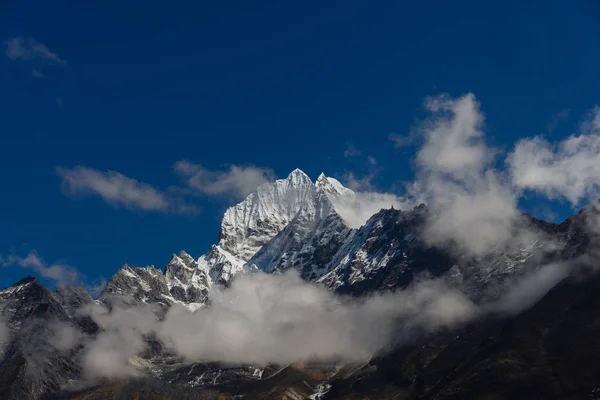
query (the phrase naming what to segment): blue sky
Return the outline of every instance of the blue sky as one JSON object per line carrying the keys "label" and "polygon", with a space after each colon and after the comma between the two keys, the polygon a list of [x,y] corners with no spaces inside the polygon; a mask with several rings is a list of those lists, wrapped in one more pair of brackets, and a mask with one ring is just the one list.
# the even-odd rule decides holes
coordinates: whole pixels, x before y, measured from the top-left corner
{"label": "blue sky", "polygon": [[[76,166],[103,172],[112,170],[165,193],[173,193],[172,186],[185,185],[186,174],[173,170],[178,161],[186,160],[215,179],[234,166],[268,169],[267,177],[283,177],[298,166],[314,179],[322,171],[343,181],[350,175],[369,178],[374,190],[392,192],[413,176],[414,147],[396,149],[389,133],[407,134],[423,114],[423,98],[445,92],[454,97],[474,92],[485,115],[486,140],[498,149],[510,149],[519,138],[543,134],[549,140],[559,140],[574,132],[586,113],[599,103],[600,83],[600,6],[592,1],[507,1],[494,3],[474,1],[372,2],[256,2],[108,1],[99,2],[22,0],[0,4],[0,37],[4,46],[0,59],[0,147],[0,180],[5,193],[0,198],[0,255],[22,257],[34,248],[46,265],[67,264],[77,268],[89,283],[111,276],[122,264],[164,266],[172,253],[184,249],[197,258],[216,241],[222,212],[241,196],[240,191],[215,186],[186,197],[186,206],[200,210],[196,213],[180,212],[183,204],[134,206],[108,204],[100,196],[76,195],[61,183]],[[13,265],[1,269],[0,286],[8,285],[29,271]],[[558,220],[574,210],[566,202],[548,204]],[[529,199],[522,200],[522,208],[545,214]]]}

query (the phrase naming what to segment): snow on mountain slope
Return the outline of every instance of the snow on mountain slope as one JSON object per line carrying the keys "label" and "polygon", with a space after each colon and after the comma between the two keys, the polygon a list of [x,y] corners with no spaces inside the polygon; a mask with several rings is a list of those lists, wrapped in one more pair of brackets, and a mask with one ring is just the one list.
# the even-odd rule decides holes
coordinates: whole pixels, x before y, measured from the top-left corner
{"label": "snow on mountain slope", "polygon": [[199,263],[209,269],[212,281],[221,284],[228,284],[231,278],[241,271],[248,260],[265,244],[286,227],[296,215],[301,207],[314,195],[315,188],[309,177],[302,170],[296,169],[290,173],[286,179],[281,179],[271,183],[266,183],[260,186],[242,202],[228,209],[223,218],[219,235],[219,243],[200,259]]}
{"label": "snow on mountain slope", "polygon": [[330,200],[338,197],[345,196],[353,195],[354,191],[345,187],[337,180],[333,178],[324,176],[324,173],[321,173],[318,178],[315,184],[317,189],[321,189],[330,199]]}
{"label": "snow on mountain slope", "polygon": [[242,202],[226,211],[221,227],[218,245],[213,246],[208,253],[200,258],[199,263],[210,270],[210,276],[213,282],[227,285],[232,278],[246,267],[250,269],[256,267],[266,271],[283,270],[293,267],[298,267],[306,277],[316,277],[322,275],[324,262],[318,262],[315,257],[324,258],[318,253],[311,257],[314,252],[311,248],[320,248],[324,243],[329,241],[329,252],[333,253],[337,248],[335,237],[347,228],[336,213],[330,200],[355,193],[346,188],[338,181],[321,174],[314,185],[306,174],[297,168],[286,178],[262,185]]}
{"label": "snow on mountain slope", "polygon": [[328,196],[338,196],[341,191],[331,191],[336,187],[328,187],[326,179],[322,174],[317,183],[315,195],[299,211],[293,220],[276,236],[261,248],[257,254],[247,264],[268,273],[281,272],[295,267],[305,279],[312,280],[316,279],[327,272],[326,267],[330,259],[338,250],[345,239],[351,232],[336,212]]}
{"label": "snow on mountain slope", "polygon": [[476,257],[465,254],[457,254],[450,249],[430,246],[422,236],[424,222],[433,217],[425,205],[406,211],[392,209],[382,210],[376,214],[362,227],[351,234],[332,258],[326,275],[318,281],[337,292],[360,295],[368,292],[404,288],[420,276],[438,277],[446,281],[449,286],[457,288],[475,301],[499,296],[511,280],[541,268],[552,260],[565,258],[560,254],[566,243],[566,234],[524,215],[515,227],[515,237],[520,237],[507,247],[481,257]]}
{"label": "snow on mountain slope", "polygon": [[258,187],[256,192],[251,194],[243,201],[237,205],[228,209],[223,218],[219,239],[219,246],[240,261],[248,261],[262,246],[279,232],[294,218],[301,207],[313,196],[315,189],[313,183],[307,175],[297,168],[287,178],[264,184]]}
{"label": "snow on mountain slope", "polygon": [[131,267],[126,264],[110,279],[99,298],[100,302],[112,302],[115,295],[121,296],[119,300],[129,299],[132,303],[139,302],[157,305],[161,307],[167,307],[173,304],[180,304],[193,311],[201,307],[206,303],[211,282],[206,270],[188,254],[182,250],[179,256],[173,254],[164,272],[152,266],[144,267]]}

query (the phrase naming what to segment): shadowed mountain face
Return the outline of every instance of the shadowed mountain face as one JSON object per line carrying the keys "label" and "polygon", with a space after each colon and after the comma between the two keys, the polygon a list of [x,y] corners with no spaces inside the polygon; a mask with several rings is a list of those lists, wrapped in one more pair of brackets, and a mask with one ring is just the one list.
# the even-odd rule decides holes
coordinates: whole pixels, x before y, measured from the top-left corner
{"label": "shadowed mountain face", "polygon": [[584,281],[570,279],[558,285],[532,308],[513,318],[489,318],[474,322],[458,329],[441,331],[377,358],[350,375],[331,380],[332,388],[325,398],[330,399],[386,398],[413,399],[543,399],[598,398],[600,375],[600,343],[598,339],[600,332],[600,277],[596,276]]}
{"label": "shadowed mountain face", "polygon": [[[298,169],[286,179],[267,184],[225,214],[218,243],[197,260],[185,252],[173,256],[165,268],[123,266],[112,278],[96,301],[83,288],[67,287],[52,292],[30,276],[0,291],[0,314],[9,331],[0,358],[0,398],[15,399],[67,398],[88,399],[228,399],[438,399],[591,398],[600,397],[599,357],[600,303],[600,278],[595,275],[600,224],[596,204],[556,225],[522,215],[514,225],[516,240],[483,256],[470,256],[451,242],[442,247],[431,246],[424,235],[426,224],[437,216],[424,205],[407,211],[381,210],[357,230],[345,224],[339,199],[351,199],[356,194],[323,174],[315,184]],[[402,290],[423,279],[435,278],[480,306],[499,299],[520,280],[560,262],[566,270],[531,302],[534,307],[511,316],[496,309],[463,325],[434,330],[415,330],[406,338],[406,326],[398,326],[403,345],[389,348],[374,358],[356,363],[313,361],[288,365],[233,365],[186,357],[173,351],[172,344],[158,338],[149,330],[140,333],[144,342],[130,344],[124,335],[101,335],[110,329],[88,311],[95,306],[106,311],[139,307],[151,311],[149,323],[162,320],[174,305],[194,313],[213,308],[239,277],[259,271],[274,275],[295,269],[303,279],[338,294],[356,297]],[[89,378],[83,350],[100,337],[120,345],[125,353],[133,346],[140,350],[124,357],[136,372]],[[131,318],[127,317],[118,323],[127,326]]]}

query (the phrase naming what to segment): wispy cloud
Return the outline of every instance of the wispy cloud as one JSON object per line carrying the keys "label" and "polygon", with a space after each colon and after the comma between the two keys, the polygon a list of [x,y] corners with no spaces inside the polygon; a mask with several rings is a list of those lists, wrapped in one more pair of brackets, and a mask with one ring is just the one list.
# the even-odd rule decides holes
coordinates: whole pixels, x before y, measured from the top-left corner
{"label": "wispy cloud", "polygon": [[174,167],[174,171],[181,176],[189,187],[206,195],[231,195],[239,199],[242,199],[255,190],[259,185],[273,180],[275,176],[272,170],[260,168],[253,166],[241,166],[231,165],[225,170],[219,171],[209,170],[199,164],[186,160],[182,160],[175,163]]}
{"label": "wispy cloud", "polygon": [[36,78],[45,78],[46,76],[45,74],[38,69],[34,68],[32,70],[32,76]]}
{"label": "wispy cloud", "polygon": [[390,133],[388,136],[388,140],[392,142],[396,148],[408,147],[416,143],[419,137],[415,132],[411,131],[411,133],[407,135],[401,135],[397,133]]}
{"label": "wispy cloud", "polygon": [[361,155],[363,153],[352,144],[348,144],[345,150],[344,151],[344,157],[348,158],[353,157],[357,157]]}
{"label": "wispy cloud", "polygon": [[548,124],[547,129],[548,133],[550,133],[554,131],[558,126],[561,122],[569,118],[570,116],[570,110],[568,109],[564,109],[562,110],[561,110],[553,116],[551,120]]}
{"label": "wispy cloud", "polygon": [[[62,59],[55,53],[49,50],[47,46],[31,38],[15,37],[5,41],[6,50],[5,53],[10,60],[41,61],[51,64],[62,65],[66,65],[66,61]],[[35,70],[34,71],[34,77],[35,75]]]}
{"label": "wispy cloud", "polygon": [[374,176],[373,174],[369,174],[361,177],[357,177],[353,172],[347,171],[344,175],[343,180],[345,186],[355,191],[370,191],[374,190],[374,186],[373,182]]}
{"label": "wispy cloud", "polygon": [[81,166],[77,166],[71,169],[57,167],[57,173],[62,179],[63,189],[66,194],[75,196],[96,195],[100,197],[106,202],[115,206],[122,206],[126,208],[145,211],[190,213],[198,210],[194,206],[184,204],[181,199],[169,196],[150,185],[136,180],[114,171],[101,171]]}
{"label": "wispy cloud", "polygon": [[48,264],[41,258],[35,250],[31,250],[25,257],[22,257],[12,254],[0,258],[0,263],[5,267],[16,265],[20,267],[32,270],[39,274],[40,276],[51,280],[60,286],[77,283],[79,282],[81,277],[76,269],[68,265],[61,263]]}

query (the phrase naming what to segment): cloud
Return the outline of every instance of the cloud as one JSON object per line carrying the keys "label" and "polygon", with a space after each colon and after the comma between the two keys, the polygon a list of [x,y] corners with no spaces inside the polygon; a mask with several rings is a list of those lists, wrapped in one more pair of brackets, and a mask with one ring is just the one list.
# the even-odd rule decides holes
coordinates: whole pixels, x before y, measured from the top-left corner
{"label": "cloud", "polygon": [[8,58],[13,61],[17,60],[34,61],[43,61],[50,64],[61,65],[66,65],[66,61],[62,59],[56,54],[52,52],[43,44],[31,38],[16,37],[5,41],[6,50],[5,53]]}
{"label": "cloud", "polygon": [[104,172],[81,166],[77,166],[71,169],[57,167],[57,172],[63,180],[62,185],[66,195],[88,195],[92,194],[100,196],[103,200],[112,205],[146,211],[187,211],[180,208],[175,199],[170,198],[150,185],[136,180],[114,171],[108,171]]}
{"label": "cloud", "polygon": [[59,351],[67,351],[74,348],[83,341],[84,337],[83,333],[72,326],[62,322],[57,322],[52,323],[49,327],[51,332],[48,338],[51,345]]}
{"label": "cloud", "polygon": [[68,265],[59,263],[49,264],[42,260],[35,250],[31,250],[24,258],[13,254],[1,258],[0,263],[5,267],[16,265],[24,268],[33,270],[43,277],[49,279],[62,286],[79,282],[81,277],[76,269]]}
{"label": "cloud", "polygon": [[492,164],[496,151],[487,147],[483,139],[484,116],[474,95],[470,93],[458,98],[451,98],[446,95],[427,98],[424,105],[430,116],[418,125],[415,130],[423,138],[423,143],[416,156],[416,181],[412,183],[410,196],[421,199],[430,205],[435,217],[428,222],[423,237],[432,245],[450,245],[458,250],[465,251],[475,255],[481,255],[499,248],[514,238],[513,226],[518,213],[516,206],[516,195],[502,174],[493,168]]}
{"label": "cloud", "polygon": [[344,151],[344,157],[348,158],[353,157],[357,157],[362,155],[362,152],[356,148],[353,144],[348,144],[345,150]]}
{"label": "cloud", "polygon": [[32,68],[32,76],[36,78],[45,78],[46,76],[45,74],[38,69],[34,68],[33,70]]}
{"label": "cloud", "polygon": [[551,199],[566,199],[574,206],[580,205],[583,201],[597,198],[600,194],[600,108],[596,107],[582,125],[582,133],[578,135],[572,135],[557,143],[551,143],[539,136],[520,140],[516,145],[514,151],[506,158],[514,186],[519,189],[530,190],[543,194]]}
{"label": "cloud", "polygon": [[479,173],[489,159],[488,154],[489,152],[482,140],[483,134],[482,127],[484,119],[483,115],[480,111],[480,107],[473,94],[470,93],[454,100],[446,95],[426,98],[424,106],[431,116],[422,123],[419,131],[425,139],[425,143],[417,154],[417,162],[419,166],[429,172],[447,174],[453,176],[462,177],[466,175]]}
{"label": "cloud", "polygon": [[174,168],[175,172],[185,179],[186,183],[189,187],[206,195],[232,195],[238,199],[242,199],[255,190],[259,185],[274,180],[274,174],[272,170],[260,168],[253,166],[241,166],[231,165],[226,171],[212,171],[205,168],[201,165],[185,160],[182,160],[175,163]]}
{"label": "cloud", "polygon": [[189,362],[210,361],[238,364],[284,364],[316,358],[322,360],[365,361],[383,350],[400,345],[442,327],[454,327],[490,313],[516,314],[531,306],[569,274],[567,265],[551,264],[516,280],[506,287],[496,299],[477,305],[458,290],[450,287],[440,279],[417,279],[406,289],[393,292],[372,294],[358,299],[340,296],[323,287],[304,281],[295,270],[276,275],[261,273],[240,275],[227,290],[216,286],[211,289],[211,305],[192,313],[178,306],[170,307],[163,319],[159,319],[151,308],[145,304],[125,307],[116,302],[109,307],[95,303],[84,307],[78,313],[91,316],[101,329],[97,335],[83,337],[67,328],[61,340],[57,338],[55,346],[70,348],[83,343],[82,363],[86,377],[93,379],[140,375],[142,362],[137,356],[147,348],[146,337],[156,338],[171,351]]}
{"label": "cloud", "polygon": [[339,297],[326,289],[304,281],[295,273],[276,275],[258,273],[244,276],[234,282],[232,287],[219,293],[219,300],[212,305],[191,315],[181,309],[173,308],[168,313],[159,335],[173,345],[178,354],[190,360],[208,360],[241,363],[274,363],[283,364],[315,357],[326,359],[365,360],[392,343],[397,338],[400,319],[407,325],[416,325],[429,331],[443,325],[453,325],[468,318],[474,310],[472,303],[459,293],[445,287],[441,282],[433,281],[415,284],[405,291],[386,295],[377,295],[360,300]]}
{"label": "cloud", "polygon": [[512,283],[503,295],[498,299],[485,306],[486,312],[497,312],[511,315],[519,313],[531,307],[561,281],[568,277],[570,274],[569,264],[565,263],[557,263],[544,266],[533,272],[528,274]]}
{"label": "cloud", "polygon": [[91,316],[101,329],[99,335],[84,339],[83,364],[87,378],[118,377],[136,374],[134,357],[146,348],[144,338],[151,335],[159,339],[178,355],[189,361],[211,361],[262,364],[274,363],[283,364],[314,358],[324,359],[365,360],[394,343],[408,339],[409,333],[405,328],[430,331],[442,326],[452,326],[467,320],[476,311],[476,307],[460,293],[447,287],[440,280],[419,282],[401,292],[375,295],[361,299],[340,297],[327,289],[302,280],[296,271],[280,275],[259,273],[243,275],[236,279],[228,289],[213,289],[211,306],[192,313],[176,306],[172,306],[160,322],[150,308],[144,305],[125,308],[113,305],[109,308],[95,304],[86,307],[81,313]]}
{"label": "cloud", "polygon": [[399,148],[406,147],[413,145],[417,141],[418,137],[416,133],[411,131],[411,133],[407,135],[402,135],[395,133],[390,133],[388,136],[388,140],[392,142],[395,148]]}
{"label": "cloud", "polygon": [[354,172],[349,172],[347,171],[344,175],[344,186],[345,186],[355,191],[369,191],[374,190],[374,186],[372,182],[374,178],[374,174],[369,174],[364,176],[360,178],[355,176]]}
{"label": "cloud", "polygon": [[86,286],[86,288],[89,292],[92,297],[95,298],[99,296],[107,285],[107,280],[102,277],[101,277],[91,284]]}
{"label": "cloud", "polygon": [[562,109],[564,110],[561,110],[553,116],[547,127],[547,132],[550,133],[554,131],[557,128],[561,121],[563,121],[569,118],[570,116],[570,110],[566,109]]}
{"label": "cloud", "polygon": [[388,209],[392,207],[403,210],[409,209],[413,207],[417,204],[391,193],[380,193],[374,192],[358,192],[330,199],[337,213],[347,225],[352,228],[359,228],[367,222],[369,218],[382,209]]}
{"label": "cloud", "polygon": [[155,315],[149,307],[139,306],[132,308],[113,307],[110,311],[106,306],[93,304],[80,310],[81,314],[88,315],[97,323],[101,330],[95,337],[84,338],[85,349],[82,358],[82,364],[86,378],[90,379],[103,378],[121,378],[125,376],[139,375],[136,369],[131,366],[130,359],[142,351],[146,345],[143,337],[158,329],[158,321]]}

